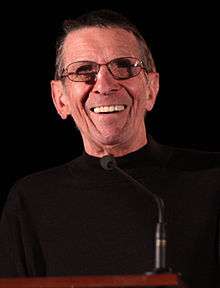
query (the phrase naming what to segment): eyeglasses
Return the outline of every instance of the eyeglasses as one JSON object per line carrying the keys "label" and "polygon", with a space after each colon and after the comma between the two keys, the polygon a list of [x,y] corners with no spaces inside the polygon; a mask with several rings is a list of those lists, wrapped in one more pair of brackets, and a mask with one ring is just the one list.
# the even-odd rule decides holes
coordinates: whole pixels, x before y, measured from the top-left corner
{"label": "eyeglasses", "polygon": [[62,78],[68,77],[69,80],[76,82],[87,82],[94,81],[102,65],[106,65],[113,78],[117,80],[123,80],[128,79],[134,77],[138,75],[142,69],[146,69],[142,61],[132,57],[123,57],[114,59],[107,63],[99,64],[95,62],[91,61],[82,61],[74,62],[68,65],[63,71],[61,77]]}

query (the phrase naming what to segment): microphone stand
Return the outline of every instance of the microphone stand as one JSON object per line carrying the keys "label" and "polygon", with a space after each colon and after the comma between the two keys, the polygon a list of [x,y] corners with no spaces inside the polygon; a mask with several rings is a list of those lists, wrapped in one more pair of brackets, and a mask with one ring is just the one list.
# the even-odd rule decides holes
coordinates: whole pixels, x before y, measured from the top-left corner
{"label": "microphone stand", "polygon": [[166,264],[166,245],[167,247],[166,235],[165,224],[166,226],[165,220],[165,216],[164,209],[165,211],[164,201],[159,197],[155,194],[153,193],[143,185],[128,174],[123,170],[117,166],[117,163],[114,157],[110,156],[105,156],[100,159],[100,163],[102,167],[106,170],[111,170],[115,169],[117,171],[122,175],[134,185],[138,187],[141,190],[145,192],[151,197],[153,198],[157,205],[158,211],[158,221],[156,225],[155,240],[155,260],[154,273],[165,273],[170,272],[170,269],[167,269]]}

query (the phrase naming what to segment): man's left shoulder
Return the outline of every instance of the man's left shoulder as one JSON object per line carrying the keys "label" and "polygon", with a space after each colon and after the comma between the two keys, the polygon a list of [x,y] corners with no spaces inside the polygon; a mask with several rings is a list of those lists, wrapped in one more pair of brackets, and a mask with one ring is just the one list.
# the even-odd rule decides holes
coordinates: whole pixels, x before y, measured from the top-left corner
{"label": "man's left shoulder", "polygon": [[161,150],[168,151],[170,156],[167,164],[170,166],[178,168],[182,170],[203,170],[216,169],[220,171],[220,152],[203,151],[194,149],[189,149],[163,146]]}

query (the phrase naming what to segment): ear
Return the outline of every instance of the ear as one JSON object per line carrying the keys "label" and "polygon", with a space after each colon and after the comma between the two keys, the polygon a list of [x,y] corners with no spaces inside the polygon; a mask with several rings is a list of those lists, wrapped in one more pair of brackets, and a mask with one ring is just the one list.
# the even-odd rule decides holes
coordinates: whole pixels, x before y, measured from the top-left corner
{"label": "ear", "polygon": [[51,94],[53,101],[55,107],[58,113],[61,117],[62,119],[66,119],[67,117],[70,113],[70,108],[68,98],[65,92],[62,82],[58,80],[52,80],[51,83]]}
{"label": "ear", "polygon": [[154,106],[154,105],[156,101],[157,96],[159,89],[159,73],[153,72],[148,74],[147,73],[148,85],[148,86],[146,98],[146,109],[147,111],[151,111]]}

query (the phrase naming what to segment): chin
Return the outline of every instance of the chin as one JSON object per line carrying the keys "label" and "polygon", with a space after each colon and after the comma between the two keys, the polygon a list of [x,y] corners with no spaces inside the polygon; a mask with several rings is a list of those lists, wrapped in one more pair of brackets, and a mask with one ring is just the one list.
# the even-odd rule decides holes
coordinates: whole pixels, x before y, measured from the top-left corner
{"label": "chin", "polygon": [[126,142],[124,138],[126,138],[121,135],[120,133],[120,135],[116,134],[118,135],[114,135],[110,134],[112,135],[107,135],[100,137],[99,141],[104,145],[114,146],[122,144]]}

